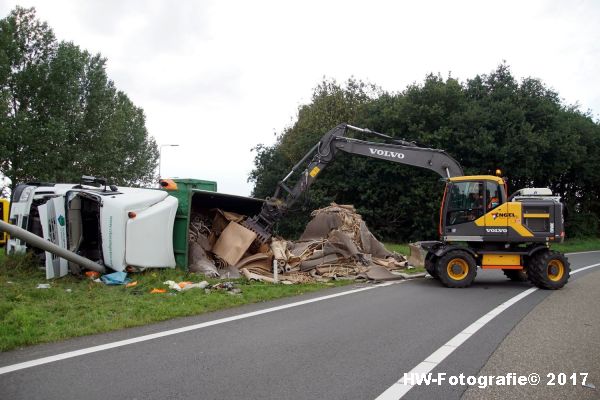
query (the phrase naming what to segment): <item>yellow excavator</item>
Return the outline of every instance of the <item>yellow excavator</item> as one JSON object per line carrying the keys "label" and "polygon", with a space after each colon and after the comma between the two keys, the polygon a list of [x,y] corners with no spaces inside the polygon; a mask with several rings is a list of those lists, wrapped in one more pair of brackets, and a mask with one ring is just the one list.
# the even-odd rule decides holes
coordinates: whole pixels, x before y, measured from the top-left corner
{"label": "yellow excavator", "polygon": [[[292,169],[279,184],[273,196],[266,200],[259,214],[245,221],[244,225],[256,233],[260,242],[270,242],[273,227],[309,187],[340,151],[424,168],[437,172],[446,182],[439,215],[439,240],[420,242],[421,248],[426,252],[425,267],[429,274],[448,287],[457,288],[468,287],[474,280],[478,269],[501,269],[509,279],[516,281],[526,280],[543,289],[559,289],[567,283],[570,273],[569,260],[561,253],[550,249],[550,244],[564,241],[564,227],[563,206],[559,196],[554,196],[549,188],[524,188],[508,196],[506,180],[498,176],[490,175],[465,176],[459,163],[442,150],[421,147],[412,142],[397,139],[374,131],[345,124],[340,124],[325,134],[321,139]],[[346,136],[349,131],[356,131],[380,137],[384,142],[373,142],[360,140]],[[294,187],[287,186],[287,181],[300,171]]]}

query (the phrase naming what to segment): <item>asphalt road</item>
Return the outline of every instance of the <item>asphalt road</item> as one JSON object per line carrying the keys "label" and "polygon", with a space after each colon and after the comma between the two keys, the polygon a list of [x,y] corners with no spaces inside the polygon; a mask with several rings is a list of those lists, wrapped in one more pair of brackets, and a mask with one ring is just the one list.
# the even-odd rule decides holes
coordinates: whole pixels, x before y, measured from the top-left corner
{"label": "asphalt road", "polygon": [[564,399],[591,400],[600,398],[600,309],[599,305],[600,269],[597,268],[583,279],[577,279],[562,290],[558,291],[547,297],[514,328],[495,351],[479,373],[480,376],[497,376],[512,372],[521,376],[528,376],[535,372],[540,378],[540,383],[536,385],[516,385],[512,386],[484,385],[470,387],[463,396],[462,400],[519,398],[517,399]]}
{"label": "asphalt road", "polygon": [[[463,329],[500,304],[529,288],[529,284],[508,282],[500,271],[479,271],[476,281],[469,289],[446,289],[432,279],[409,281],[310,303],[190,331],[5,373],[0,375],[0,399],[7,399],[218,399],[241,398],[256,399],[305,398],[350,399],[373,399]],[[353,286],[287,299],[153,325],[29,348],[0,354],[0,367],[102,344],[245,313],[350,290]],[[552,292],[539,290],[510,307],[487,324],[448,357],[434,370],[455,374],[476,375],[505,337],[524,316]],[[460,398],[467,387],[463,386],[417,386],[403,398],[410,399]],[[600,252],[569,256],[573,269],[600,262]],[[583,279],[597,267],[573,276],[573,280]]]}

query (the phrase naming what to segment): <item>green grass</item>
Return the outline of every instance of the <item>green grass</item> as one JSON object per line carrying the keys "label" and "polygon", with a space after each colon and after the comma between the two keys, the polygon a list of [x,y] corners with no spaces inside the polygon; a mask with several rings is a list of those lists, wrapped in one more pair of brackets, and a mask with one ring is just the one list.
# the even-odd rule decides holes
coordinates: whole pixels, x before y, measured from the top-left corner
{"label": "green grass", "polygon": [[[27,257],[6,257],[0,248],[0,330],[0,352],[27,345],[62,340],[69,338],[136,326],[179,317],[195,315],[218,310],[312,292],[329,287],[350,284],[352,281],[339,281],[328,283],[285,285],[251,282],[242,279],[234,280],[243,293],[234,295],[224,291],[213,291],[207,294],[204,290],[194,289],[184,292],[169,291],[164,294],[150,294],[151,288],[166,288],[165,280],[201,282],[204,277],[179,270],[153,270],[130,275],[131,279],[139,281],[136,287],[110,286],[70,276],[50,281],[45,280],[45,273]],[[35,289],[38,283],[50,283],[51,289]],[[209,280],[212,284],[218,281]]]}
{"label": "green grass", "polygon": [[567,239],[564,243],[560,243],[552,244],[551,247],[553,249],[564,253],[585,251],[600,250],[600,238],[583,238],[581,239]]}
{"label": "green grass", "polygon": [[[384,243],[385,247],[390,251],[396,252],[407,257],[407,259],[410,254],[410,250],[408,244],[402,243]],[[409,274],[416,273],[426,272],[425,268],[421,267],[414,267],[402,272],[404,272]]]}
{"label": "green grass", "polygon": [[407,257],[410,255],[410,252],[408,244],[404,243],[384,243],[385,247],[390,251],[393,251],[401,254]]}
{"label": "green grass", "polygon": [[[585,251],[600,250],[600,238],[580,238],[576,239],[568,239],[563,243],[556,243],[551,245],[552,249],[565,253]],[[408,244],[385,243],[386,248],[391,251],[395,251],[401,254],[408,256],[410,252]]]}
{"label": "green grass", "polygon": [[[70,276],[47,282],[44,272],[28,257],[18,256],[8,258],[0,248],[0,351],[5,351],[19,347],[119,329],[234,307],[245,304],[260,302],[317,291],[332,286],[352,284],[352,281],[338,281],[325,284],[321,283],[294,285],[277,285],[247,281],[243,279],[234,280],[243,293],[232,295],[224,291],[213,291],[207,295],[204,290],[194,289],[184,292],[170,292],[163,294],[150,294],[151,288],[166,288],[163,282],[167,280],[200,282],[204,277],[179,270],[150,270],[143,273],[130,274],[131,279],[138,281],[138,285],[132,288],[120,286],[108,286]],[[552,245],[554,249],[564,252],[600,250],[600,238],[571,239],[562,244]],[[386,243],[387,249],[409,256],[408,244]],[[50,283],[50,289],[35,289],[38,283]],[[421,268],[406,271],[410,273],[425,271]],[[212,284],[218,281],[209,279]]]}

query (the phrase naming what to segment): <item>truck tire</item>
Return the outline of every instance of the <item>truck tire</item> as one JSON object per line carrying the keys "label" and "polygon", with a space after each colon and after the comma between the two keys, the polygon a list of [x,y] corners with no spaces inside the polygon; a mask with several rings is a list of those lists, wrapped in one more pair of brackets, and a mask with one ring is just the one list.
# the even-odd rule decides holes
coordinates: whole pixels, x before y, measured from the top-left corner
{"label": "truck tire", "polygon": [[438,275],[437,274],[436,267],[437,257],[432,253],[427,253],[424,263],[424,266],[429,275],[431,276],[435,279],[439,279]]}
{"label": "truck tire", "polygon": [[465,251],[459,250],[455,250],[447,253],[438,259],[436,266],[436,273],[439,279],[446,287],[455,288],[462,288],[470,286],[476,275],[476,265],[475,260],[472,255]]}
{"label": "truck tire", "polygon": [[524,282],[528,280],[528,277],[526,271],[522,269],[521,270],[509,269],[503,269],[503,272],[506,277],[512,281],[519,282]]}
{"label": "truck tire", "polygon": [[527,275],[531,283],[540,288],[545,289],[554,290],[562,288],[568,281],[570,274],[570,264],[567,258],[562,253],[555,251],[545,250],[535,253],[530,259],[527,266]]}

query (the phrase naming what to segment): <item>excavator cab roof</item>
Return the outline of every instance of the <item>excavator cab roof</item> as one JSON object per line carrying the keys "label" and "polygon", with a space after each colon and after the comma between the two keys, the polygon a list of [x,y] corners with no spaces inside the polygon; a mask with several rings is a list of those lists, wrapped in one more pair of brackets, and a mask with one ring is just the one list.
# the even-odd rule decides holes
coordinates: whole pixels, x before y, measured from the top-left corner
{"label": "excavator cab roof", "polygon": [[451,182],[476,181],[485,180],[493,181],[503,186],[504,182],[503,178],[497,176],[489,175],[473,175],[471,176],[460,176],[448,178],[448,180]]}

